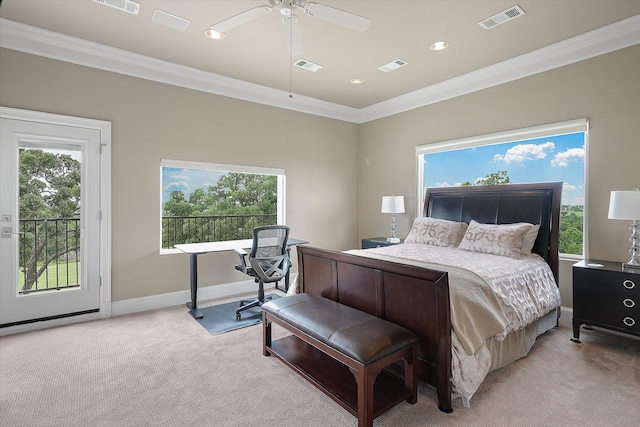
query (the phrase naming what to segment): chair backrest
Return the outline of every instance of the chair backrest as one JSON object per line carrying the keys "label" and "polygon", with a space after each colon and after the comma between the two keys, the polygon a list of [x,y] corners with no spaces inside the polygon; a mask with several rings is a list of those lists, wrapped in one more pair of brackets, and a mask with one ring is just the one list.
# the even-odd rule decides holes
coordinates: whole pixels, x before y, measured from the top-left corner
{"label": "chair backrest", "polygon": [[284,225],[272,225],[253,228],[252,232],[253,238],[253,242],[249,258],[250,263],[258,277],[264,282],[275,282],[281,280],[286,275],[289,265],[287,246],[287,242],[289,234],[289,227]]}

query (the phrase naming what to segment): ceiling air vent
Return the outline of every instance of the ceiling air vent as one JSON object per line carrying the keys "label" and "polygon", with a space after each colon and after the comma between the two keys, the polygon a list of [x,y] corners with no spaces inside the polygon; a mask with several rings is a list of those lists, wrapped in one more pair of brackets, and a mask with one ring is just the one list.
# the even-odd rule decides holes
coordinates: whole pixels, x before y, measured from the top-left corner
{"label": "ceiling air vent", "polygon": [[514,6],[491,17],[477,23],[483,28],[486,29],[490,29],[510,20],[514,19],[525,14],[524,10],[517,5]]}
{"label": "ceiling air vent", "polygon": [[129,0],[91,0],[94,2],[102,4],[136,15],[138,15],[140,7],[139,3]]}
{"label": "ceiling air vent", "polygon": [[185,31],[189,25],[190,21],[180,17],[164,12],[160,10],[156,9],[152,17],[152,21],[156,22],[181,31]]}
{"label": "ceiling air vent", "polygon": [[294,63],[295,66],[310,71],[315,72],[323,68],[323,67],[319,65],[303,59],[300,59]]}
{"label": "ceiling air vent", "polygon": [[378,70],[382,71],[386,73],[390,72],[404,66],[408,64],[409,63],[401,59],[397,59],[393,61],[378,68]]}

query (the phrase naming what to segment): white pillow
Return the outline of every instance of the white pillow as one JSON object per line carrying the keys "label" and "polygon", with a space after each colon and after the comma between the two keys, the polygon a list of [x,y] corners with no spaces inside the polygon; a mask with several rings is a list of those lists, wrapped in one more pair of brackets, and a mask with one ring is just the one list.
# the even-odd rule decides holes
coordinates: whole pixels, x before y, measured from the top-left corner
{"label": "white pillow", "polygon": [[466,223],[428,217],[415,218],[411,231],[405,239],[404,243],[418,243],[436,246],[453,247],[457,246],[467,227]]}
{"label": "white pillow", "polygon": [[540,225],[536,224],[531,227],[524,236],[521,251],[521,255],[527,255],[531,254],[531,252],[537,238],[540,227]]}
{"label": "white pillow", "polygon": [[532,228],[532,224],[525,223],[507,224],[482,224],[472,220],[459,246],[460,249],[475,252],[507,256],[513,258],[520,258],[523,241],[525,234]]}

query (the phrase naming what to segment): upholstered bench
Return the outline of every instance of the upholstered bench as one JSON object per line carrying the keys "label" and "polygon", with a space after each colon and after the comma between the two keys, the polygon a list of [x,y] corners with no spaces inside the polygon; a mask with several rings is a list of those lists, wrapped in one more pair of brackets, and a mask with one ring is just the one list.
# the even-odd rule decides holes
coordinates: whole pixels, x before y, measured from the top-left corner
{"label": "upholstered bench", "polygon": [[[274,355],[300,374],[359,419],[358,427],[369,427],[373,425],[373,419],[405,400],[410,403],[417,402],[417,336],[405,328],[364,312],[316,295],[302,293],[268,302],[263,305],[263,352],[265,356]],[[382,369],[404,360],[404,379]],[[272,322],[288,330],[292,334],[276,340],[272,340]]]}

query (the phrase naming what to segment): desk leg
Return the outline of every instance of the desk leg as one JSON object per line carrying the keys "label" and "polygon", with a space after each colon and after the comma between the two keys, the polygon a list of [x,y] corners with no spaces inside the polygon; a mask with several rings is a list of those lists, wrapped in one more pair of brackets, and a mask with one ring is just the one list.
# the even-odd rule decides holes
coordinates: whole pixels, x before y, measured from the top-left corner
{"label": "desk leg", "polygon": [[203,318],[203,314],[201,310],[197,307],[197,254],[193,253],[195,254],[190,254],[190,282],[191,298],[191,302],[187,302],[186,305],[190,308],[190,312],[194,318],[198,319]]}

